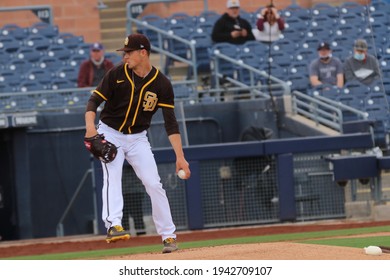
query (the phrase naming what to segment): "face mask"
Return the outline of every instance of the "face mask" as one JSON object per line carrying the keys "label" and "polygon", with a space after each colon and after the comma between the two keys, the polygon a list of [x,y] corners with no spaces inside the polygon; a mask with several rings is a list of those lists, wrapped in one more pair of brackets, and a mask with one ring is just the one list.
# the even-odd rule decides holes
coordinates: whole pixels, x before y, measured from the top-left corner
{"label": "face mask", "polygon": [[332,56],[331,52],[329,55],[324,56],[320,56],[320,59],[324,61],[325,61],[331,58]]}
{"label": "face mask", "polygon": [[357,60],[361,61],[365,59],[365,54],[363,53],[354,53],[354,58]]}

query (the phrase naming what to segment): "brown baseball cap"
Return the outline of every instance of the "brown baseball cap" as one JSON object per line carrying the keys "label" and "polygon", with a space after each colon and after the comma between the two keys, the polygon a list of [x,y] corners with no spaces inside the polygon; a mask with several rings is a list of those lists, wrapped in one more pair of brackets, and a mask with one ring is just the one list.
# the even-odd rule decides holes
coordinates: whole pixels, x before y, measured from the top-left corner
{"label": "brown baseball cap", "polygon": [[139,34],[132,34],[127,37],[126,38],[124,42],[124,47],[116,51],[129,51],[145,49],[145,50],[150,51],[151,49],[151,45],[149,40],[145,35]]}

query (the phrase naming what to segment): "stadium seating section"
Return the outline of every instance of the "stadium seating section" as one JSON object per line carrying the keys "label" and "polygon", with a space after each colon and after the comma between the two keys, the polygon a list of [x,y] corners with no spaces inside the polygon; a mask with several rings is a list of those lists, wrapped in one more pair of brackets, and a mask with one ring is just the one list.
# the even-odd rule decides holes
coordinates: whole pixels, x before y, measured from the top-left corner
{"label": "stadium seating section", "polygon": [[[0,93],[20,92],[42,90],[49,90],[63,88],[76,88],[78,71],[81,62],[89,57],[89,50],[90,44],[84,41],[84,38],[70,33],[61,32],[57,26],[41,22],[38,22],[26,28],[22,28],[15,24],[6,24],[0,28]],[[106,54],[115,64],[121,60],[121,56],[116,53],[107,52]]]}
{"label": "stadium seating section", "polygon": [[[224,75],[232,77],[246,84],[261,83],[265,82],[261,76],[250,76],[248,71],[228,62],[219,61],[218,66],[214,65],[213,54],[217,51],[245,64],[264,71],[286,82],[293,89],[312,95],[314,91],[325,97],[367,112],[371,119],[384,121],[384,127],[390,127],[388,115],[388,102],[390,95],[390,2],[373,1],[368,5],[363,5],[353,2],[345,2],[337,7],[324,3],[319,3],[310,8],[304,8],[294,3],[279,11],[287,24],[280,40],[270,44],[254,41],[241,45],[233,45],[225,43],[212,44],[211,37],[212,27],[221,14],[213,11],[206,11],[196,16],[190,16],[183,12],[173,14],[165,19],[153,14],[142,17],[141,20],[178,36],[195,44],[196,66],[198,72],[211,76],[216,70]],[[76,87],[77,74],[80,63],[88,57],[89,44],[84,41],[83,37],[61,32],[57,26],[41,23],[37,23],[27,28],[22,28],[14,24],[8,24],[0,27],[0,93],[59,89]],[[358,83],[347,83],[343,89],[333,89],[328,92],[322,89],[310,88],[307,67],[311,60],[317,57],[316,49],[320,41],[326,41],[331,44],[334,56],[343,61],[352,54],[353,43],[356,38],[364,38],[368,41],[369,52],[378,58],[382,72],[382,79],[369,87]],[[181,57],[191,58],[188,46],[180,42],[159,36],[156,31],[148,29],[143,25],[138,25],[138,31],[149,36],[152,45],[159,45],[162,38],[164,49]],[[257,11],[249,12],[241,9],[241,16],[247,19],[255,29],[260,7]],[[193,93],[181,86],[177,86],[178,97],[187,97]],[[70,96],[66,104],[71,105],[80,100],[79,96]],[[116,64],[121,58],[115,53],[106,53]],[[10,100],[7,108],[15,108],[18,100]],[[167,59],[166,71],[173,62],[171,59]],[[51,100],[45,100],[41,105],[48,105]]]}

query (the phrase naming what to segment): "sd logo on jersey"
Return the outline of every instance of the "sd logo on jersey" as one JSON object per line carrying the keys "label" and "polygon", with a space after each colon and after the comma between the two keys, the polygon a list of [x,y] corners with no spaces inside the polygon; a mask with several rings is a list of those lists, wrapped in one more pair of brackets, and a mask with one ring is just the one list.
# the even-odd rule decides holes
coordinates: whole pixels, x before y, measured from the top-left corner
{"label": "sd logo on jersey", "polygon": [[156,106],[158,101],[157,94],[153,93],[154,92],[147,91],[145,94],[143,104],[143,110],[146,111],[153,111]]}

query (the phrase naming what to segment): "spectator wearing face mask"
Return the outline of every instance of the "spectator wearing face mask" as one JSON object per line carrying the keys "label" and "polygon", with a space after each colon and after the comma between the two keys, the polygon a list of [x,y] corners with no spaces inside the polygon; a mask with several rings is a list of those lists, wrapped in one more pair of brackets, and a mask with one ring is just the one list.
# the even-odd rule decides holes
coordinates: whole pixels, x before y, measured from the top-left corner
{"label": "spectator wearing face mask", "polygon": [[377,59],[373,56],[367,53],[368,46],[366,41],[363,39],[357,39],[354,44],[353,56],[347,58],[344,64],[344,70],[345,78],[346,82],[354,80],[357,80],[366,85],[370,84],[376,79],[380,78],[380,72],[379,63]]}
{"label": "spectator wearing face mask", "polygon": [[339,87],[343,87],[344,81],[343,66],[341,62],[338,58],[332,56],[332,51],[329,44],[325,42],[319,44],[317,49],[319,57],[311,62],[309,66],[309,70],[310,82],[313,87],[321,85],[326,84]]}

